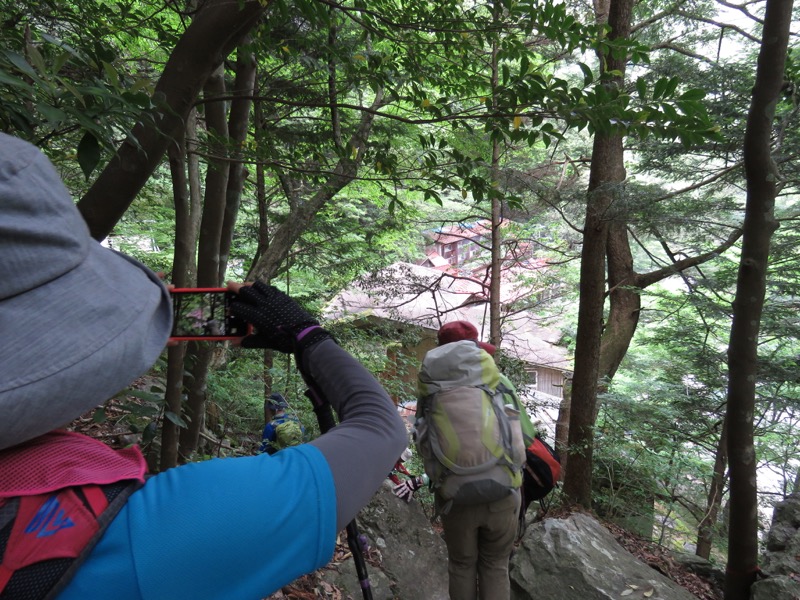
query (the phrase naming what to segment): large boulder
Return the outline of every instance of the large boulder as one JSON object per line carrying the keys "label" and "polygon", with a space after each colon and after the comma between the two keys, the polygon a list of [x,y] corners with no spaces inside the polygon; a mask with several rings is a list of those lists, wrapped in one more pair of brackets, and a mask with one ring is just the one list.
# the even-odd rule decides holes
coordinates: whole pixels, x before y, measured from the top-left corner
{"label": "large boulder", "polygon": [[[416,499],[407,505],[384,486],[358,515],[357,522],[359,532],[366,536],[369,545],[367,570],[374,600],[406,599],[411,600],[448,600],[447,551],[441,535],[435,531]],[[354,562],[351,557],[328,569],[324,577],[329,582],[356,599],[362,596]]]}
{"label": "large boulder", "polygon": [[539,600],[543,598],[557,598],[561,600],[616,600],[622,599],[696,600],[695,596],[652,568],[638,560],[621,546],[606,528],[590,516],[578,513],[563,519],[546,519],[528,527],[521,544],[511,561],[512,600]]}
{"label": "large boulder", "polygon": [[725,574],[724,570],[710,561],[694,554],[683,552],[672,552],[671,554],[676,563],[687,569],[688,571],[697,575],[709,583],[710,587],[714,590],[717,596],[721,598],[724,585]]}
{"label": "large boulder", "polygon": [[797,600],[800,596],[800,583],[797,581],[785,576],[774,576],[767,579],[757,581],[751,588],[751,600]]}
{"label": "large boulder", "polygon": [[775,506],[772,523],[767,539],[762,564],[762,570],[769,578],[758,581],[752,586],[751,600],[795,600],[800,597],[800,493],[795,493]]}
{"label": "large boulder", "polygon": [[800,493],[795,493],[776,505],[774,509],[772,523],[766,542],[765,552],[762,562],[763,570],[770,575],[782,575],[796,578],[800,571]]}
{"label": "large boulder", "polygon": [[[605,527],[589,515],[575,514],[563,519],[551,518],[530,525],[510,562],[512,600],[556,599],[563,600],[696,600],[695,596],[625,550]],[[358,517],[358,528],[369,540],[367,571],[374,600],[448,600],[447,551],[442,537],[431,525],[419,502],[415,500],[408,504],[396,498],[389,489],[381,489]],[[320,572],[322,584],[339,590],[342,597],[357,600],[363,596],[352,557],[344,556],[337,559]]]}

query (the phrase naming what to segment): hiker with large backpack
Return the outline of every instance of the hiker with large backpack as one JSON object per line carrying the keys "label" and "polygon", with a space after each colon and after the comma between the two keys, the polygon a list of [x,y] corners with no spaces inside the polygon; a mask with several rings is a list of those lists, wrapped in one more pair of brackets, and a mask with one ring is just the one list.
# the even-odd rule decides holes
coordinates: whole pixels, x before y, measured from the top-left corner
{"label": "hiker with large backpack", "polygon": [[519,412],[511,398],[516,393],[508,380],[503,383],[493,357],[495,346],[479,341],[476,328],[467,321],[455,321],[444,325],[438,332],[438,346],[426,354],[419,373],[419,390],[414,435],[434,495],[436,512],[441,518],[448,555],[449,593],[454,600],[508,600],[510,596],[508,565],[517,531],[523,465],[525,458]]}
{"label": "hiker with large backpack", "polygon": [[284,448],[298,445],[306,441],[305,436],[305,429],[295,415],[285,413],[289,407],[288,403],[282,394],[273,392],[264,404],[265,425],[262,432],[262,440],[260,451],[272,454]]}
{"label": "hiker with large backpack", "polygon": [[60,428],[118,393],[154,365],[170,335],[172,312],[168,290],[148,268],[95,242],[54,167],[35,146],[0,133],[0,431],[0,596],[5,599],[98,600],[264,598],[299,576],[325,565],[333,555],[337,534],[374,495],[407,443],[407,433],[392,401],[374,377],[333,339],[310,314],[284,293],[259,281],[249,286],[228,284],[237,297],[230,310],[254,326],[254,333],[241,340],[244,348],[265,348],[292,355],[310,388],[322,390],[340,421],[313,441],[275,453],[203,461],[174,468],[145,479],[146,462],[136,446],[116,451],[97,440]]}

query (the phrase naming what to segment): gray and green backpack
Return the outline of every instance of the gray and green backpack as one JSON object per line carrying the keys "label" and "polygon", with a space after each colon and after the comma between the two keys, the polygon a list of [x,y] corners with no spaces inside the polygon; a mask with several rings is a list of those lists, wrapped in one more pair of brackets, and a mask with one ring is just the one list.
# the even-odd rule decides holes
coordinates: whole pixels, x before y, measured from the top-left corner
{"label": "gray and green backpack", "polygon": [[472,341],[458,341],[440,346],[428,352],[423,361],[419,375],[420,397],[417,404],[414,438],[432,489],[443,504],[439,512],[446,513],[451,504],[477,504],[499,500],[521,485],[525,451],[518,411],[510,400],[513,391],[500,383],[500,374],[492,357]]}
{"label": "gray and green backpack", "polygon": [[297,445],[304,443],[305,439],[304,431],[296,417],[290,415],[276,418],[273,422],[275,426],[276,439],[274,444],[276,448],[281,449]]}

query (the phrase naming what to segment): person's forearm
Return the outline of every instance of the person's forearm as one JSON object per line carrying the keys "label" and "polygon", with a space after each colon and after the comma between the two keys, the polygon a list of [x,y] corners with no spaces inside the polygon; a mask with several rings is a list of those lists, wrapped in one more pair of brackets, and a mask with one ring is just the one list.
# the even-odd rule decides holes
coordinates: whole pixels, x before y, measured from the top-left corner
{"label": "person's forearm", "polygon": [[324,340],[303,352],[303,371],[311,377],[318,391],[324,394],[339,416],[340,425],[310,443],[322,450],[331,470],[337,491],[337,525],[343,528],[370,499],[392,468],[408,442],[407,432],[393,402],[378,381],[355,359],[332,340]]}

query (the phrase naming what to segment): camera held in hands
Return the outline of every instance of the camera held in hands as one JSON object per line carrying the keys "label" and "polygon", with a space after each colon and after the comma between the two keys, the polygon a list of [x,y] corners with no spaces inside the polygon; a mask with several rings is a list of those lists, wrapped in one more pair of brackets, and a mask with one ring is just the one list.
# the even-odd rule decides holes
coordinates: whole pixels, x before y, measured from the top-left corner
{"label": "camera held in hands", "polygon": [[177,288],[170,290],[173,306],[173,326],[170,339],[176,341],[220,341],[240,339],[251,332],[251,326],[245,321],[232,315],[230,309],[230,304],[235,297],[234,293],[225,288]]}

